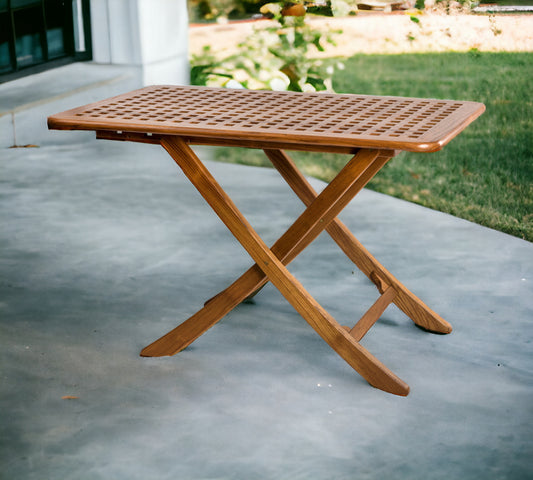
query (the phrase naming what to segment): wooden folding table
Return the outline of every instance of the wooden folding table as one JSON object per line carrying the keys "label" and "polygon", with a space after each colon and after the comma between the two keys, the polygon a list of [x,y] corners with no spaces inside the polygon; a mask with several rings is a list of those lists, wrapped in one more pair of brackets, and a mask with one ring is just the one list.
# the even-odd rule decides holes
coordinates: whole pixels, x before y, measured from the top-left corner
{"label": "wooden folding table", "polygon": [[[344,94],[254,91],[185,86],[151,86],[48,117],[49,129],[96,130],[96,138],[161,144],[256,263],[227,288],[206,302],[202,309],[178,326],[142,350],[143,357],[173,355],[185,348],[245,299],[256,293],[269,280],[296,310],[338,354],[373,386],[394,394],[407,395],[410,387],[361,345],[360,341],[392,301],[419,326],[431,332],[450,333],[451,326],[422,302],[380,264],[336,217],[349,202],[398,151],[431,152],[439,150],[484,111],[484,104],[473,102]],[[270,161],[307,208],[271,248],[266,245],[193,151],[189,145],[233,146],[263,149]],[[347,256],[376,286],[380,293],[378,299],[353,327],[341,326],[303,287],[286,266],[324,230],[329,234]],[[353,156],[334,179],[318,195],[284,150],[345,153]]]}

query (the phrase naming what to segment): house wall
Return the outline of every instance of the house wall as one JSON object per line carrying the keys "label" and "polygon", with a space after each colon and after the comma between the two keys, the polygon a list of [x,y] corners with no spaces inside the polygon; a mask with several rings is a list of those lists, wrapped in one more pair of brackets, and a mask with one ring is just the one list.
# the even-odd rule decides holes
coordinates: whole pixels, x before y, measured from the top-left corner
{"label": "house wall", "polygon": [[93,45],[93,61],[97,63],[134,66],[139,68],[142,85],[157,84],[187,84],[189,80],[188,55],[188,16],[186,0],[91,0],[91,22]]}

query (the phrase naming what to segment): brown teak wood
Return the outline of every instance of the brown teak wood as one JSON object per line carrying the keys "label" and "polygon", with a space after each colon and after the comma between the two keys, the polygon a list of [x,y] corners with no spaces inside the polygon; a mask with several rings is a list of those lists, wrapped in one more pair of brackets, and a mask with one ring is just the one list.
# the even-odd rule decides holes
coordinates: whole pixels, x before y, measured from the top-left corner
{"label": "brown teak wood", "polygon": [[[452,331],[451,325],[434,312],[411,292],[378,262],[355,237],[343,223],[336,219],[326,228],[329,234],[342,250],[354,263],[376,286],[382,295],[388,286],[392,286],[396,293],[394,303],[420,327],[433,332],[446,334]],[[309,205],[316,196],[316,193],[305,177],[301,174],[294,163],[286,153],[279,151],[265,150],[267,156],[289,185],[305,205]]]}
{"label": "brown teak wood", "polygon": [[[392,301],[418,325],[430,331],[449,334],[451,326],[428,307],[383,267],[336,217],[350,201],[399,150],[426,152],[439,150],[484,111],[484,106],[480,103],[361,95],[305,94],[289,92],[260,92],[192,87],[155,86],[142,89],[52,116],[48,118],[49,128],[95,130],[98,138],[161,144],[254,261],[254,265],[224,290],[206,302],[201,310],[141,351],[142,356],[173,355],[189,345],[244,300],[270,281],[296,310],[337,353],[373,386],[398,395],[408,395],[409,387],[359,343],[361,339],[380,317]],[[262,149],[283,178],[307,208],[269,249],[190,147],[194,144],[256,148]],[[287,265],[295,258],[325,229],[346,255],[376,286],[380,293],[378,299],[353,327],[343,327],[313,298],[287,269]],[[353,154],[352,158],[320,194],[315,191],[284,150],[299,150]]]}
{"label": "brown teak wood", "polygon": [[389,286],[370,308],[349,331],[350,335],[357,341],[360,341],[369,330],[377,321],[381,317],[385,310],[392,301],[396,295],[396,293],[393,287]]}

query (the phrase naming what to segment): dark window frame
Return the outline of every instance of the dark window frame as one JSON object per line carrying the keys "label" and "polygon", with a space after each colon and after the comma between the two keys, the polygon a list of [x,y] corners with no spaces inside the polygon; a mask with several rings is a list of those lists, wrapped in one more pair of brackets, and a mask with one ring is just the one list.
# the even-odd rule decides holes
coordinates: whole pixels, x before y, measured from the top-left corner
{"label": "dark window frame", "polygon": [[[60,22],[64,29],[64,42],[65,52],[52,59],[48,58],[48,51],[47,24],[45,5],[48,0],[35,0],[17,7],[16,0],[0,0],[0,15],[5,15],[3,21],[7,19],[8,29],[8,47],[10,58],[11,69],[0,74],[0,84],[18,78],[79,61],[92,60],[92,41],[90,21],[90,0],[81,0],[81,9],[83,25],[83,35],[85,50],[81,51],[75,51],[74,26],[72,0],[64,0],[66,17]],[[22,66],[17,63],[15,19],[15,12],[41,7],[41,24],[38,32],[40,39],[43,60],[28,66]],[[52,24],[49,20],[48,25]]]}

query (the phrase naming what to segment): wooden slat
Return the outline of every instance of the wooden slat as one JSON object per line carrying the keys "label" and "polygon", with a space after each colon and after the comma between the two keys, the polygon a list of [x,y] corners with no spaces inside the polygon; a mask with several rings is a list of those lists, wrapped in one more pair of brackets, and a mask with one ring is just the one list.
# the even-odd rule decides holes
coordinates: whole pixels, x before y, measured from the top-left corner
{"label": "wooden slat", "polygon": [[[162,134],[149,134],[137,132],[118,131],[110,130],[96,130],[96,139],[137,142],[140,143],[159,144],[162,138]],[[188,136],[180,138],[190,145],[201,145],[227,147],[235,147],[255,149],[263,149],[265,145],[261,142],[249,140],[241,140],[218,138],[213,138]],[[354,155],[360,149],[352,147],[330,147],[322,145],[310,144],[311,145],[277,142],[268,142],[269,148],[302,151],[331,153],[348,154]]]}

